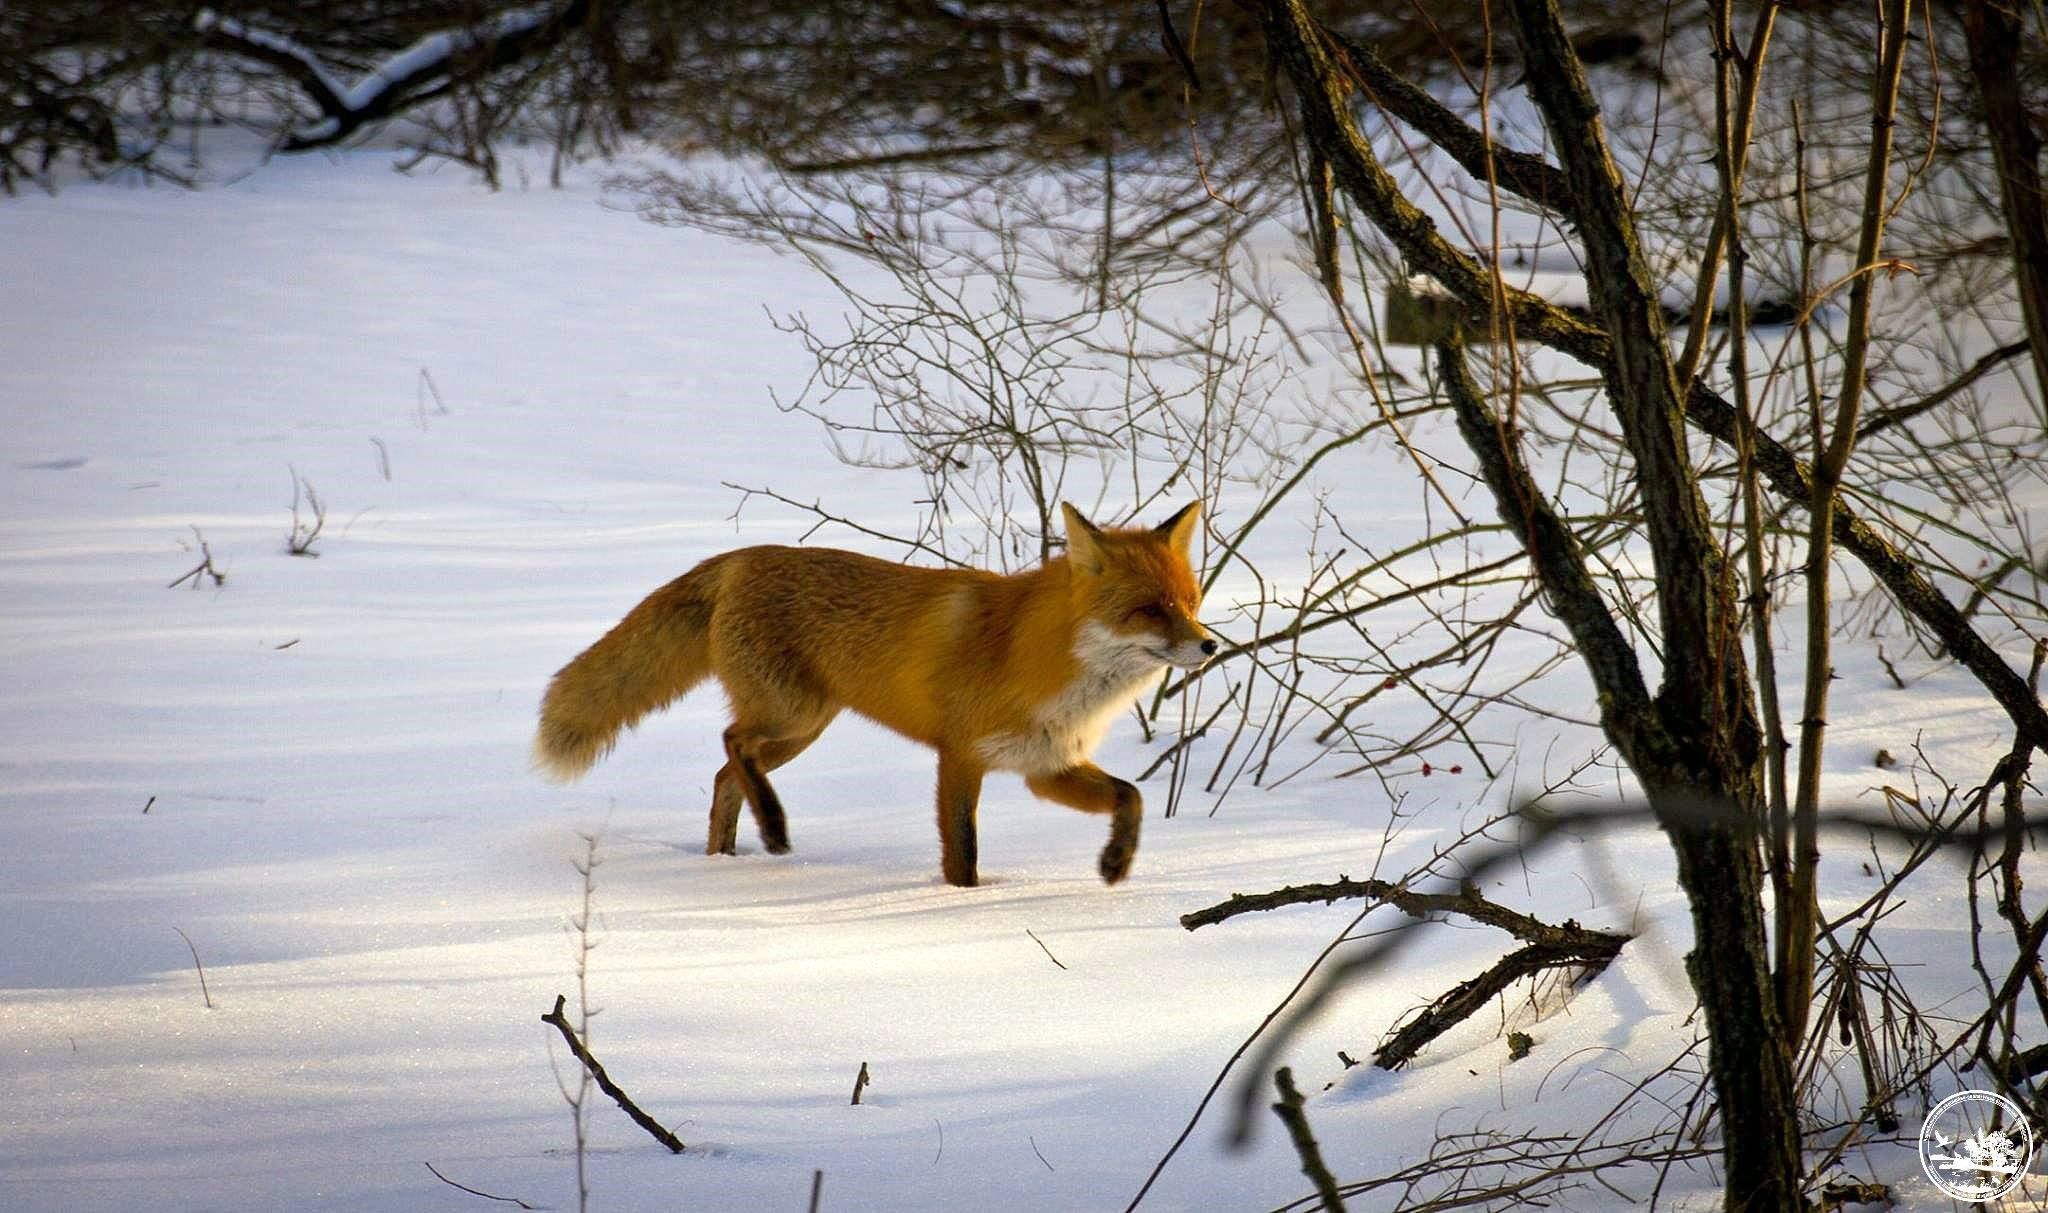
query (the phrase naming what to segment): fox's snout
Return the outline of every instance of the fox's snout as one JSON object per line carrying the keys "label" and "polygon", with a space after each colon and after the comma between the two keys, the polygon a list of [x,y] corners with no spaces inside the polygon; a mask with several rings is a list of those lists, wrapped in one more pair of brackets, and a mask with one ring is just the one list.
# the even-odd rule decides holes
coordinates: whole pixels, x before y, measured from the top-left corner
{"label": "fox's snout", "polygon": [[1204,630],[1203,634],[1197,637],[1172,642],[1165,648],[1164,655],[1169,664],[1182,669],[1193,670],[1204,666],[1218,651],[1218,642]]}

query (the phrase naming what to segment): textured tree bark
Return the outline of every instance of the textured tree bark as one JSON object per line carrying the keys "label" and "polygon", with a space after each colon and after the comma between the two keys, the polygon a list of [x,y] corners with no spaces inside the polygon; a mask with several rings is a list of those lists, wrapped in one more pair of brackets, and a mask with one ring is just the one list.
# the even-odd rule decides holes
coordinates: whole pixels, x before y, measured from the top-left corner
{"label": "textured tree bark", "polygon": [[1764,877],[1756,836],[1765,812],[1758,727],[1742,644],[1736,582],[1722,558],[1684,441],[1685,399],[1671,360],[1660,306],[1638,243],[1627,191],[1610,156],[1600,114],[1553,0],[1512,0],[1532,91],[1576,198],[1593,310],[1613,342],[1614,356],[1603,377],[1632,455],[1658,582],[1664,675],[1657,697],[1657,745],[1629,758],[1671,840],[1696,933],[1686,964],[1708,1025],[1710,1073],[1721,1110],[1727,1208],[1801,1210],[1797,1095],[1769,968],[1762,896]]}
{"label": "textured tree bark", "polygon": [[1964,0],[1959,6],[1968,47],[1970,68],[1981,95],[2000,186],[2004,217],[2013,246],[2013,258],[2026,335],[2030,343],[2042,407],[2048,408],[2048,200],[2040,170],[2041,142],[2030,122],[2018,73],[2018,58],[2027,34],[2019,0]]}
{"label": "textured tree bark", "polygon": [[[1768,966],[1761,894],[1764,876],[1755,836],[1764,804],[1753,740],[1746,760],[1731,762],[1728,747],[1704,743],[1710,730],[1728,731],[1730,721],[1680,715],[1661,694],[1655,712],[1627,737],[1609,732],[1630,763],[1673,847],[1693,918],[1695,941],[1685,963],[1708,1024],[1710,1072],[1721,1111],[1727,1207],[1732,1210],[1801,1209],[1796,1094]],[[1510,525],[1516,525],[1552,601],[1588,658],[1604,707],[1610,698],[1606,673],[1624,667],[1619,657],[1593,662],[1587,647],[1625,643],[1601,604],[1568,530],[1535,495],[1536,485],[1502,438],[1502,427],[1467,370],[1455,341],[1439,345],[1440,368],[1463,434]],[[1729,613],[1722,616],[1732,644],[1738,621]],[[1598,610],[1605,623],[1574,624]],[[1645,507],[1654,493],[1644,484]]]}

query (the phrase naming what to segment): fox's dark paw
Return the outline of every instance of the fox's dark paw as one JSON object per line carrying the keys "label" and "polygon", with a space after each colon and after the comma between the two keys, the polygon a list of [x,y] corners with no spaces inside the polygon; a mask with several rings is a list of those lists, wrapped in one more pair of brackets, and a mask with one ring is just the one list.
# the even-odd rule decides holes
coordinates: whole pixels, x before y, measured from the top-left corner
{"label": "fox's dark paw", "polygon": [[764,849],[767,853],[775,855],[782,855],[790,852],[791,846],[787,838],[763,838]]}

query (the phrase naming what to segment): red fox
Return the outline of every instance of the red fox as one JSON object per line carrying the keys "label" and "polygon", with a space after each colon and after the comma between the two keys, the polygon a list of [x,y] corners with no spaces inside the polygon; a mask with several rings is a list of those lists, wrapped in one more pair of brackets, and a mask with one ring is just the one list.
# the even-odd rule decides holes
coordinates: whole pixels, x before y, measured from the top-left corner
{"label": "red fox", "polygon": [[1005,576],[981,570],[912,567],[833,549],[754,546],[712,557],[656,591],[553,677],[544,696],[535,748],[537,766],[560,780],[576,779],[611,749],[620,732],[715,674],[730,698],[731,716],[710,806],[707,854],[734,853],[741,800],[751,807],[765,850],[779,855],[789,849],[784,810],[766,776],[808,748],[840,711],[847,708],[938,751],[937,808],[944,879],[957,887],[977,884],[976,810],[983,777],[990,770],[1019,771],[1036,796],[1112,819],[1098,871],[1111,884],[1126,876],[1136,850],[1142,807],[1139,790],[1088,761],[1112,719],[1167,667],[1200,668],[1218,645],[1196,618],[1201,596],[1188,556],[1200,509],[1195,502],[1156,528],[1102,529],[1063,504],[1068,551],[1031,571]]}

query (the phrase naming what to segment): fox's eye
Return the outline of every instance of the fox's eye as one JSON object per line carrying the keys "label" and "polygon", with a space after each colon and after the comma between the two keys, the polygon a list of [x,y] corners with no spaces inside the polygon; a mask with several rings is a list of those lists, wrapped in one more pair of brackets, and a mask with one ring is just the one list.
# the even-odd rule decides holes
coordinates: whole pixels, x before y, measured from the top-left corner
{"label": "fox's eye", "polygon": [[1157,604],[1149,604],[1137,608],[1131,613],[1135,616],[1154,621],[1164,621],[1167,617],[1167,612],[1163,607]]}

